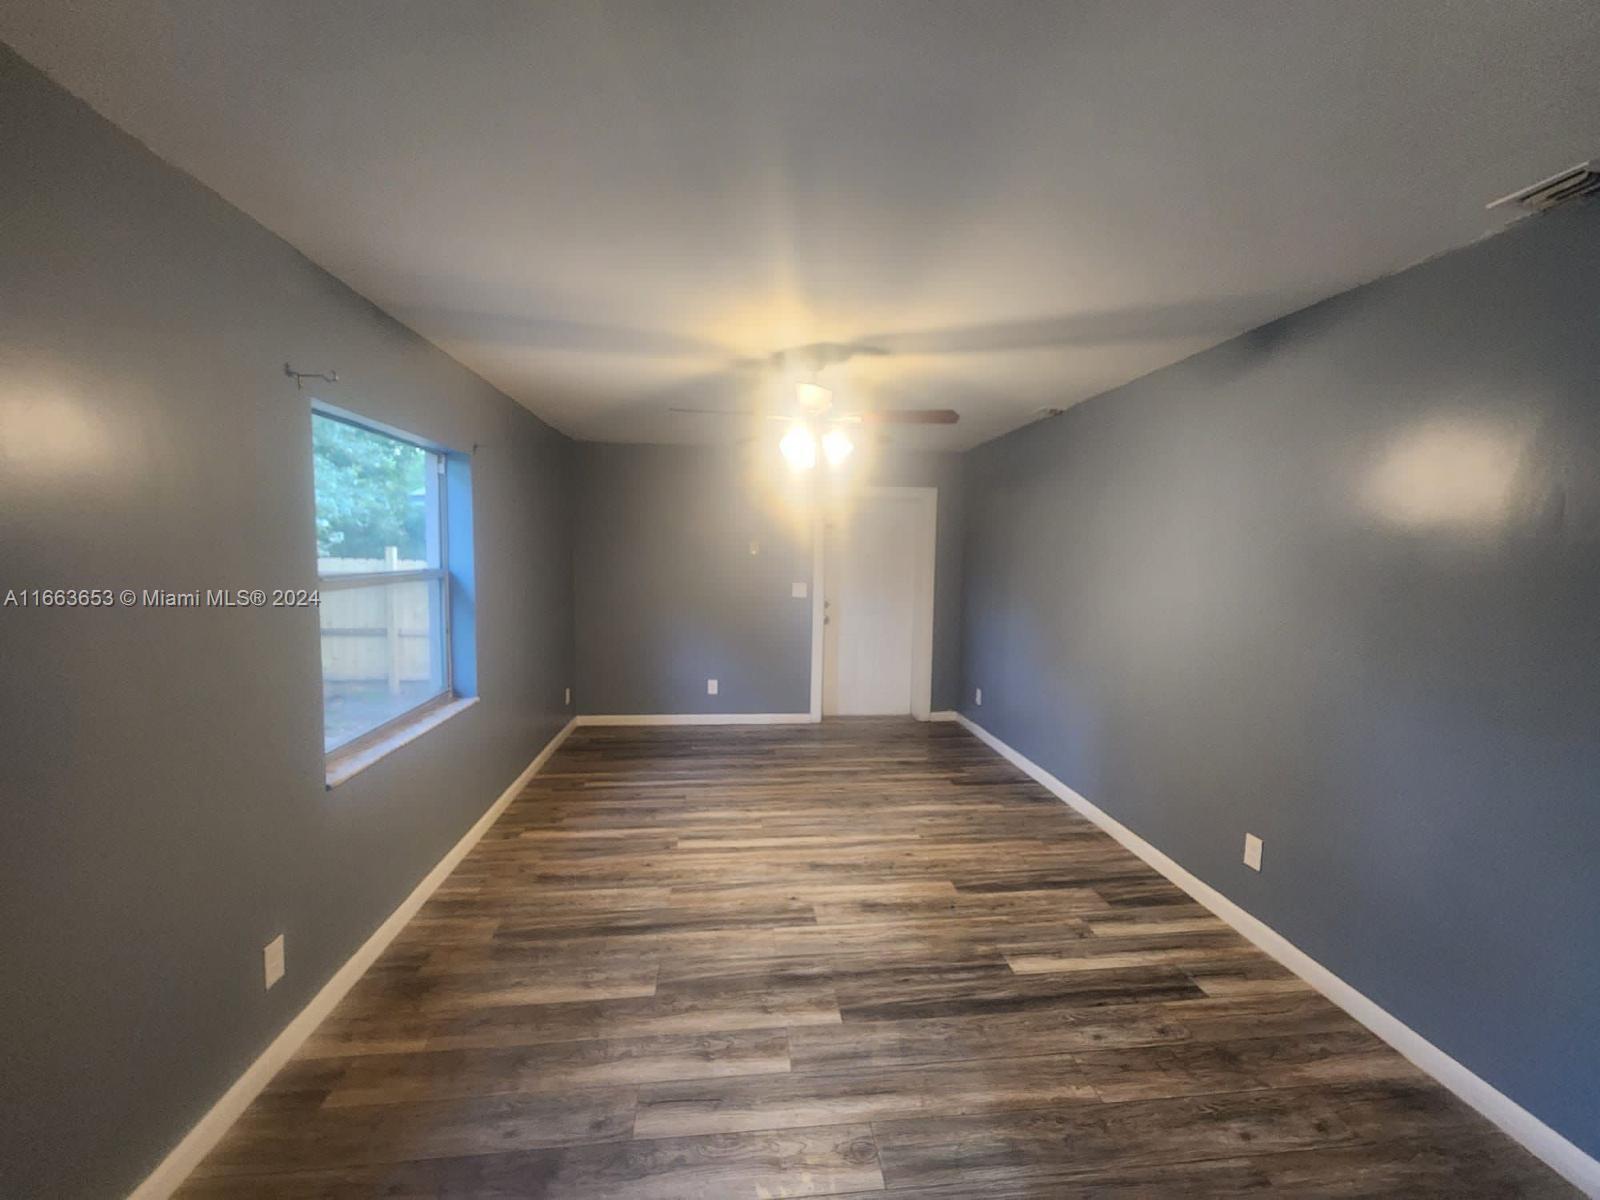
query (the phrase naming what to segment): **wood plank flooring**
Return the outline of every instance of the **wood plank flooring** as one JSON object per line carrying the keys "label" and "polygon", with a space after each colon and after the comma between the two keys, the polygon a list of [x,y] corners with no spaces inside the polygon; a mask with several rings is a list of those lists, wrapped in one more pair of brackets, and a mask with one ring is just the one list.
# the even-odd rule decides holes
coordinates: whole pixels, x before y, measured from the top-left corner
{"label": "wood plank flooring", "polygon": [[811,727],[585,728],[575,733],[181,1190],[188,1200],[336,1197],[756,1198],[813,1196],[966,1198],[1335,1197],[1566,1197],[1577,1193],[1402,1059],[956,725],[845,719]]}

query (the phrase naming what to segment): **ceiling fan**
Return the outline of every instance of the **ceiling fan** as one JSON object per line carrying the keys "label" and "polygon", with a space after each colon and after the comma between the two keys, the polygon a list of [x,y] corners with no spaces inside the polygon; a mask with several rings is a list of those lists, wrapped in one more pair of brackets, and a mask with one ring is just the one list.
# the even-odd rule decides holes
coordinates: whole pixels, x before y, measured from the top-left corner
{"label": "ceiling fan", "polygon": [[765,358],[743,360],[739,366],[771,369],[787,377],[799,379],[794,385],[794,408],[792,412],[673,407],[675,413],[780,421],[790,426],[778,446],[791,465],[801,470],[815,465],[818,439],[811,426],[828,425],[820,440],[821,449],[832,467],[841,464],[855,448],[843,426],[854,425],[947,425],[959,422],[959,413],[950,409],[918,409],[834,411],[834,392],[816,380],[821,371],[861,355],[879,355],[887,352],[870,346],[829,343],[817,343],[778,352]]}

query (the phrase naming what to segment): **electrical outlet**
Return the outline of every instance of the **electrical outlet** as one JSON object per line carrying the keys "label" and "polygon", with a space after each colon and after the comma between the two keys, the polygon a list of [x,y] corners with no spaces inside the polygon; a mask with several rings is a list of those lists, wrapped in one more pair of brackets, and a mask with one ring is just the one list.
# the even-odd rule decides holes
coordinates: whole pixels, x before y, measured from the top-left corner
{"label": "electrical outlet", "polygon": [[271,989],[285,974],[285,935],[280,934],[263,947],[264,988]]}
{"label": "electrical outlet", "polygon": [[1243,861],[1246,866],[1258,872],[1261,870],[1263,843],[1262,839],[1252,834],[1246,833],[1244,841]]}
{"label": "electrical outlet", "polygon": [[564,705],[570,708],[571,702],[571,688],[567,687],[564,691]]}
{"label": "electrical outlet", "polygon": [[717,695],[719,686],[717,679],[712,678],[707,680],[707,695]]}
{"label": "electrical outlet", "polygon": [[806,598],[808,594],[808,584],[805,582],[794,582],[792,585],[792,598]]}
{"label": "electrical outlet", "polygon": [[982,706],[983,702],[983,692],[981,687],[975,689],[975,702],[976,706]]}
{"label": "electrical outlet", "polygon": [[760,541],[753,539],[749,543],[749,551],[750,555],[755,556],[759,554],[760,550]]}

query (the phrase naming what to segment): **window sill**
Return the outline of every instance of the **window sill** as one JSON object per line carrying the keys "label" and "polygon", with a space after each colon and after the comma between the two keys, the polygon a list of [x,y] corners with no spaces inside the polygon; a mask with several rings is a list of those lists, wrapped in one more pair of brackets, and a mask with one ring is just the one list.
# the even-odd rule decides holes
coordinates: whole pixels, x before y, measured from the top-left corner
{"label": "window sill", "polygon": [[446,697],[440,701],[423,707],[398,723],[385,728],[375,735],[369,735],[330,752],[325,759],[325,787],[331,790],[427,732],[476,704],[477,697]]}

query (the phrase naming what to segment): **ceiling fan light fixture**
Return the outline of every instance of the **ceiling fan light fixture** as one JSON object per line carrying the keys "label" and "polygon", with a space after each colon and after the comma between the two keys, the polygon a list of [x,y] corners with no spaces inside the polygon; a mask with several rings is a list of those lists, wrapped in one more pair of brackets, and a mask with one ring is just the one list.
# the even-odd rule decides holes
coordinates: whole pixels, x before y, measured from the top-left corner
{"label": "ceiling fan light fixture", "polygon": [[832,391],[815,382],[802,382],[796,385],[796,395],[799,408],[805,413],[814,414],[825,412],[832,405]]}
{"label": "ceiling fan light fixture", "polygon": [[779,450],[792,469],[799,471],[811,469],[815,465],[817,456],[817,441],[810,429],[803,424],[797,422],[790,427],[779,442]]}
{"label": "ceiling fan light fixture", "polygon": [[843,429],[833,428],[825,433],[821,440],[822,449],[828,465],[835,468],[840,467],[853,451],[855,445]]}

